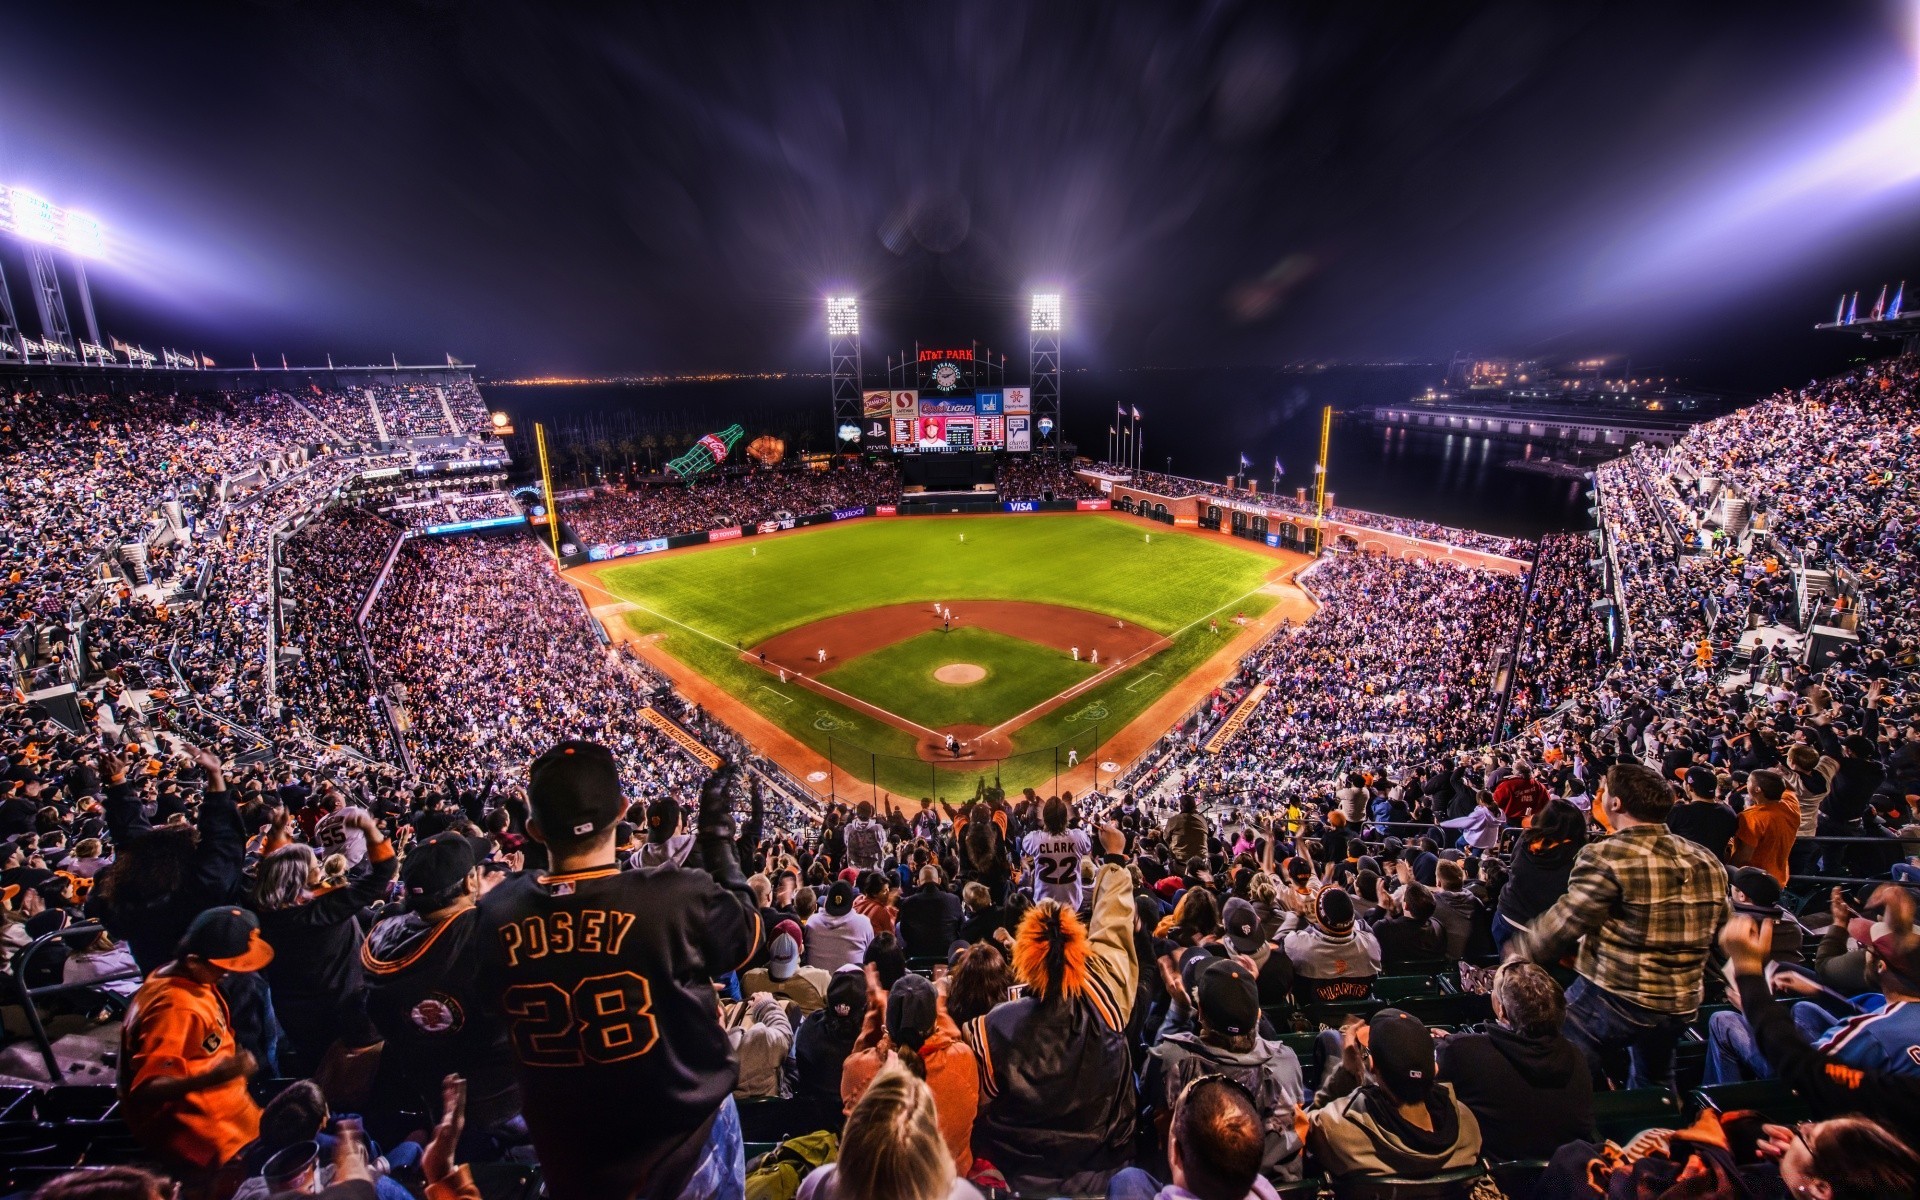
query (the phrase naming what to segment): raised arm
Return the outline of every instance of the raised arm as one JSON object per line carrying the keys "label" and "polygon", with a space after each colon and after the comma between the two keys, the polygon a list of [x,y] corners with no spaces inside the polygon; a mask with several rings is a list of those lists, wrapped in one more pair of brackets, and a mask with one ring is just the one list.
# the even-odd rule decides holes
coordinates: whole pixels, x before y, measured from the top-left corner
{"label": "raised arm", "polygon": [[1103,823],[1098,831],[1103,860],[1095,879],[1088,961],[1089,993],[1103,1019],[1115,1030],[1124,1030],[1129,1022],[1138,985],[1138,969],[1132,932],[1136,914],[1132,891],[1132,878],[1124,857],[1125,836],[1116,826]]}

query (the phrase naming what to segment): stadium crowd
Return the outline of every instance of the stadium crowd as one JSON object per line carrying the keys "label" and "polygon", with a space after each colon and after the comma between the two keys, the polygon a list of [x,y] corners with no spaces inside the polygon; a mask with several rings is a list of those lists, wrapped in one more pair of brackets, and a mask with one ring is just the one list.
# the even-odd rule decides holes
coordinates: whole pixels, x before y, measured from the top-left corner
{"label": "stadium crowd", "polygon": [[[207,577],[206,598],[174,606],[111,586],[95,601],[104,633],[73,669],[98,675],[83,736],[24,701],[0,709],[0,966],[46,936],[28,984],[70,982],[69,1015],[123,1020],[117,1109],[95,1124],[0,1116],[0,1154],[46,1198],[262,1195],[480,1197],[492,1171],[536,1163],[548,1195],[925,1200],[1012,1194],[1262,1200],[1328,1185],[1337,1195],[1746,1197],[1846,1200],[1920,1194],[1920,938],[1910,891],[1920,770],[1920,698],[1910,686],[1915,362],[1901,359],[1777,398],[1600,472],[1603,555],[1626,603],[1620,654],[1605,658],[1586,538],[1547,538],[1532,579],[1360,552],[1329,555],[1306,580],[1325,607],[1247,660],[1242,679],[1271,685],[1244,728],[1210,756],[1196,727],[1153,786],[1075,798],[978,792],[963,804],[801,806],[763,771],[706,770],[630,714],[649,702],[736,763],[750,753],[625,653],[601,645],[572,593],[524,539],[407,540],[364,631],[374,670],[359,699],[391,689],[411,764],[262,751],[194,713],[335,728],[334,699],[282,679],[284,713],[267,701],[274,570],[287,568],[300,670],[332,671],[383,520],[347,509],[274,539],[338,486],[322,458],[235,505],[183,467],[176,495],[199,533],[147,558],[178,579]],[[1792,553],[1840,567],[1859,644],[1822,663],[1742,660],[1739,634],[1803,615],[1779,579]],[[12,628],[65,620],[78,555],[18,561]],[[1706,466],[1762,517],[1756,530],[1707,537]],[[132,678],[179,661],[194,703],[130,703]],[[1491,701],[1500,658],[1517,646],[1511,738],[1495,733]]]}
{"label": "stadium crowd", "polygon": [[[1329,506],[1326,516],[1342,523],[1521,560],[1530,560],[1534,547],[1530,539],[1507,537],[1442,525],[1437,523],[1338,506]],[[1253,504],[1310,517],[1315,511],[1312,501],[1283,493],[1243,490],[1218,483],[1103,463],[1099,469],[1129,476],[1135,486],[1154,495],[1174,499],[1198,495],[1241,504]]]}
{"label": "stadium crowd", "polygon": [[1023,458],[1004,457],[996,465],[995,478],[997,494],[1004,500],[1024,499],[1035,500],[1097,499],[1104,495],[1097,484],[1086,481],[1078,475],[1071,460],[1054,457],[1027,456]]}
{"label": "stadium crowd", "polygon": [[562,516],[579,540],[586,544],[629,542],[870,505],[896,503],[901,493],[897,469],[889,462],[856,465],[840,464],[824,472],[805,468],[744,470],[689,481],[636,482],[623,489],[598,489],[589,499],[565,505]]}

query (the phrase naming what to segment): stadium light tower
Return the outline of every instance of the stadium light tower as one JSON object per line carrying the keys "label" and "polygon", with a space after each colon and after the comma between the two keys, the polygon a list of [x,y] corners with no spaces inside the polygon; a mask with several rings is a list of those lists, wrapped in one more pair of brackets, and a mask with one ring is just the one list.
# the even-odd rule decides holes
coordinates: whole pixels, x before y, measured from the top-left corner
{"label": "stadium light tower", "polygon": [[1060,403],[1061,342],[1062,320],[1061,296],[1056,293],[1037,293],[1032,296],[1030,330],[1030,385],[1034,427],[1040,441],[1056,450],[1062,437]]}
{"label": "stadium light tower", "polygon": [[[10,233],[25,242],[33,295],[40,319],[43,347],[48,356],[75,357],[74,339],[54,255],[56,249],[68,253],[88,337],[89,352],[99,352],[100,337],[85,270],[84,259],[104,256],[107,242],[100,222],[84,214],[56,206],[38,195],[18,187],[0,187],[0,233]],[[16,327],[10,295],[6,293],[4,277],[0,277],[0,319],[6,327],[3,332],[19,351],[24,345]]]}
{"label": "stadium light tower", "polygon": [[845,429],[853,430],[852,442],[857,448],[862,417],[862,372],[858,298],[853,296],[827,297],[827,326],[829,349],[833,425],[830,445],[836,450],[843,448]]}

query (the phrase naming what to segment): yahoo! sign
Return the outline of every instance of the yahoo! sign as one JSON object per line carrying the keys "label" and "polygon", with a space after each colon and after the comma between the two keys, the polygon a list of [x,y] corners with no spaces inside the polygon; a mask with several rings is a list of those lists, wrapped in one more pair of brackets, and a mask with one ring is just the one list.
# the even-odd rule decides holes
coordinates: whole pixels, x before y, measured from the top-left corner
{"label": "yahoo! sign", "polygon": [[867,516],[867,509],[863,507],[853,508],[837,509],[832,512],[832,520],[839,521]]}

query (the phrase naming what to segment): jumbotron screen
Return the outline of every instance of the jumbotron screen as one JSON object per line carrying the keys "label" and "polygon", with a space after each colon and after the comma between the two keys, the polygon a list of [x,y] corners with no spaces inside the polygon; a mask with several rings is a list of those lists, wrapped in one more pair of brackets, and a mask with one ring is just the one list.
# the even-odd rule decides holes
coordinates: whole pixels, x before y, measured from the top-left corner
{"label": "jumbotron screen", "polygon": [[986,450],[1030,451],[1033,447],[1030,389],[1024,387],[930,392],[919,388],[866,392],[863,396],[863,417],[859,441],[869,452],[916,453],[941,453]]}

